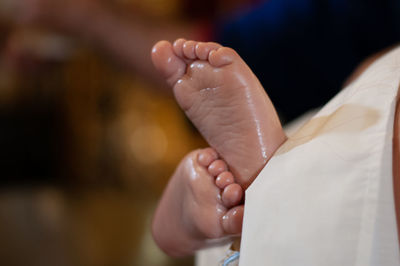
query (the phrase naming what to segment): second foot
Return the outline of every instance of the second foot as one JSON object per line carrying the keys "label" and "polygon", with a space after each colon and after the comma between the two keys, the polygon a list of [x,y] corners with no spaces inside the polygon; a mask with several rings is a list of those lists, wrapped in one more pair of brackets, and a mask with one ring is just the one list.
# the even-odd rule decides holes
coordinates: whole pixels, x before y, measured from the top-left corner
{"label": "second foot", "polygon": [[219,158],[215,150],[211,148],[191,152],[181,163],[172,177],[162,197],[153,220],[153,235],[158,245],[168,254],[172,256],[182,256],[192,254],[195,250],[205,247],[210,240],[216,240],[227,241],[226,237],[241,234],[243,215],[243,189],[236,183],[233,175],[224,161]]}

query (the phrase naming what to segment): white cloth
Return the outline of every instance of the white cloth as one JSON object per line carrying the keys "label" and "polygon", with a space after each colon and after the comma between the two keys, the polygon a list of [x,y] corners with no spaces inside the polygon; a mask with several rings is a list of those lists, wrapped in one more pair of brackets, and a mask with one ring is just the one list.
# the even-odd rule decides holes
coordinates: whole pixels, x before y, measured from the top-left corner
{"label": "white cloth", "polygon": [[[246,204],[242,238],[240,262],[240,266],[339,266],[400,266],[400,258],[395,213],[392,178],[392,144],[395,101],[400,82],[400,47],[376,61],[355,81],[333,99],[307,123],[291,136],[289,140],[282,146],[246,192]],[[226,247],[202,251],[197,255],[197,265],[216,265],[224,255]]]}
{"label": "white cloth", "polygon": [[333,99],[282,146],[246,192],[246,202],[240,261],[240,266],[294,266],[396,266],[400,264],[392,180],[392,140],[396,97],[400,81],[400,49],[398,48],[378,60],[371,66],[354,82]]}
{"label": "white cloth", "polygon": [[231,243],[224,245],[201,250],[196,253],[195,260],[195,265],[198,266],[216,266],[220,265],[221,260],[223,260],[226,256],[227,252],[228,252],[231,245]]}

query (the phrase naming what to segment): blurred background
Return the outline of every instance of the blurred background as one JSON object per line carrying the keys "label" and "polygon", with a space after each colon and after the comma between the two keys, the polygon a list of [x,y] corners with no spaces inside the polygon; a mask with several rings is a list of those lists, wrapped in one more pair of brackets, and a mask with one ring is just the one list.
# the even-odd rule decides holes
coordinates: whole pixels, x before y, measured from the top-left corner
{"label": "blurred background", "polygon": [[[1,57],[0,66],[0,126],[1,148],[0,235],[1,240],[0,255],[1,265],[187,265],[191,259],[175,263],[159,252],[151,238],[149,225],[153,209],[162,190],[175,166],[186,152],[205,144],[190,126],[170,96],[155,85],[140,78],[136,73],[136,69],[123,69],[118,58],[92,41],[63,25],[55,27],[50,23],[49,27],[40,21],[48,16],[62,16],[64,3],[53,1],[26,2],[19,8],[13,0],[5,6],[0,26]],[[157,1],[110,1],[98,4],[112,12],[113,19],[123,18],[122,11],[132,10],[146,16],[157,16],[161,19],[167,19],[181,12],[181,4],[173,0]],[[70,4],[82,5],[81,1],[77,0]],[[71,7],[81,12],[82,7]],[[87,21],[78,23],[91,23],[88,16]]]}
{"label": "blurred background", "polygon": [[83,265],[87,266],[138,265],[193,265],[193,258],[170,259],[158,249],[151,238],[150,225],[153,211],[165,185],[182,157],[191,150],[207,145],[177,106],[170,91],[157,75],[150,62],[150,51],[153,44],[160,39],[174,40],[179,37],[200,40],[215,40],[237,49],[259,77],[276,106],[283,122],[288,122],[310,109],[318,107],[338,92],[354,68],[370,55],[398,42],[400,37],[399,6],[398,1],[331,1],[179,0],[0,0],[0,240],[0,265],[10,266]]}
{"label": "blurred background", "polygon": [[176,105],[169,90],[157,76],[151,65],[150,58],[151,46],[159,39],[172,40],[180,36],[208,38],[207,21],[214,17],[218,9],[218,2],[211,1],[199,3],[181,0],[155,0],[149,1],[127,0],[0,0],[0,240],[0,264],[7,266],[83,265],[87,266],[162,265],[192,265],[193,258],[175,260],[167,257],[156,246],[151,238],[150,227],[152,214],[163,189],[178,162],[187,152],[207,145]]}

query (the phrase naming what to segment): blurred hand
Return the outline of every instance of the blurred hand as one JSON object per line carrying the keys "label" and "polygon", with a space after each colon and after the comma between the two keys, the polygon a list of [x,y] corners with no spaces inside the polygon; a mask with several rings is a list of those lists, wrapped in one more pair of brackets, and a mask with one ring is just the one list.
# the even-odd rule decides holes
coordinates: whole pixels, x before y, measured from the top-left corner
{"label": "blurred hand", "polygon": [[24,73],[43,70],[48,65],[62,61],[69,56],[73,52],[71,48],[73,48],[67,40],[61,36],[43,34],[39,32],[19,30],[11,33],[8,38],[0,54],[0,67],[2,63],[14,71]]}
{"label": "blurred hand", "polygon": [[7,5],[12,6],[12,19],[18,23],[32,25],[39,25],[47,27],[54,28],[61,30],[72,31],[77,27],[78,27],[89,20],[94,16],[95,16],[100,6],[97,0],[3,0],[11,2]]}

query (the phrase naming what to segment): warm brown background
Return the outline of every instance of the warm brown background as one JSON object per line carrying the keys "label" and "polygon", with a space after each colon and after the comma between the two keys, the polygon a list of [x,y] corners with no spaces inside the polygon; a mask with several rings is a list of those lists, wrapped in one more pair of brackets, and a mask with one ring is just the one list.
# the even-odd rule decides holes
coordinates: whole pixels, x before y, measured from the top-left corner
{"label": "warm brown background", "polygon": [[[11,35],[14,43],[31,48],[37,53],[35,58],[13,58],[12,47],[0,55],[0,127],[3,149],[1,159],[5,168],[0,169],[1,184],[0,191],[0,265],[9,266],[65,266],[185,265],[191,265],[192,258],[176,260],[169,258],[158,249],[152,240],[150,232],[150,223],[153,211],[164,187],[178,162],[188,151],[206,145],[186,119],[171,97],[132,72],[123,70],[112,60],[86,43],[66,35],[59,35],[42,28],[17,25],[5,18],[0,18],[0,51],[4,51]],[[154,18],[183,18],[188,16],[188,10],[196,10],[196,16],[202,13],[193,2],[182,2],[177,0],[127,1],[110,1],[110,7],[127,12],[131,9]]]}

